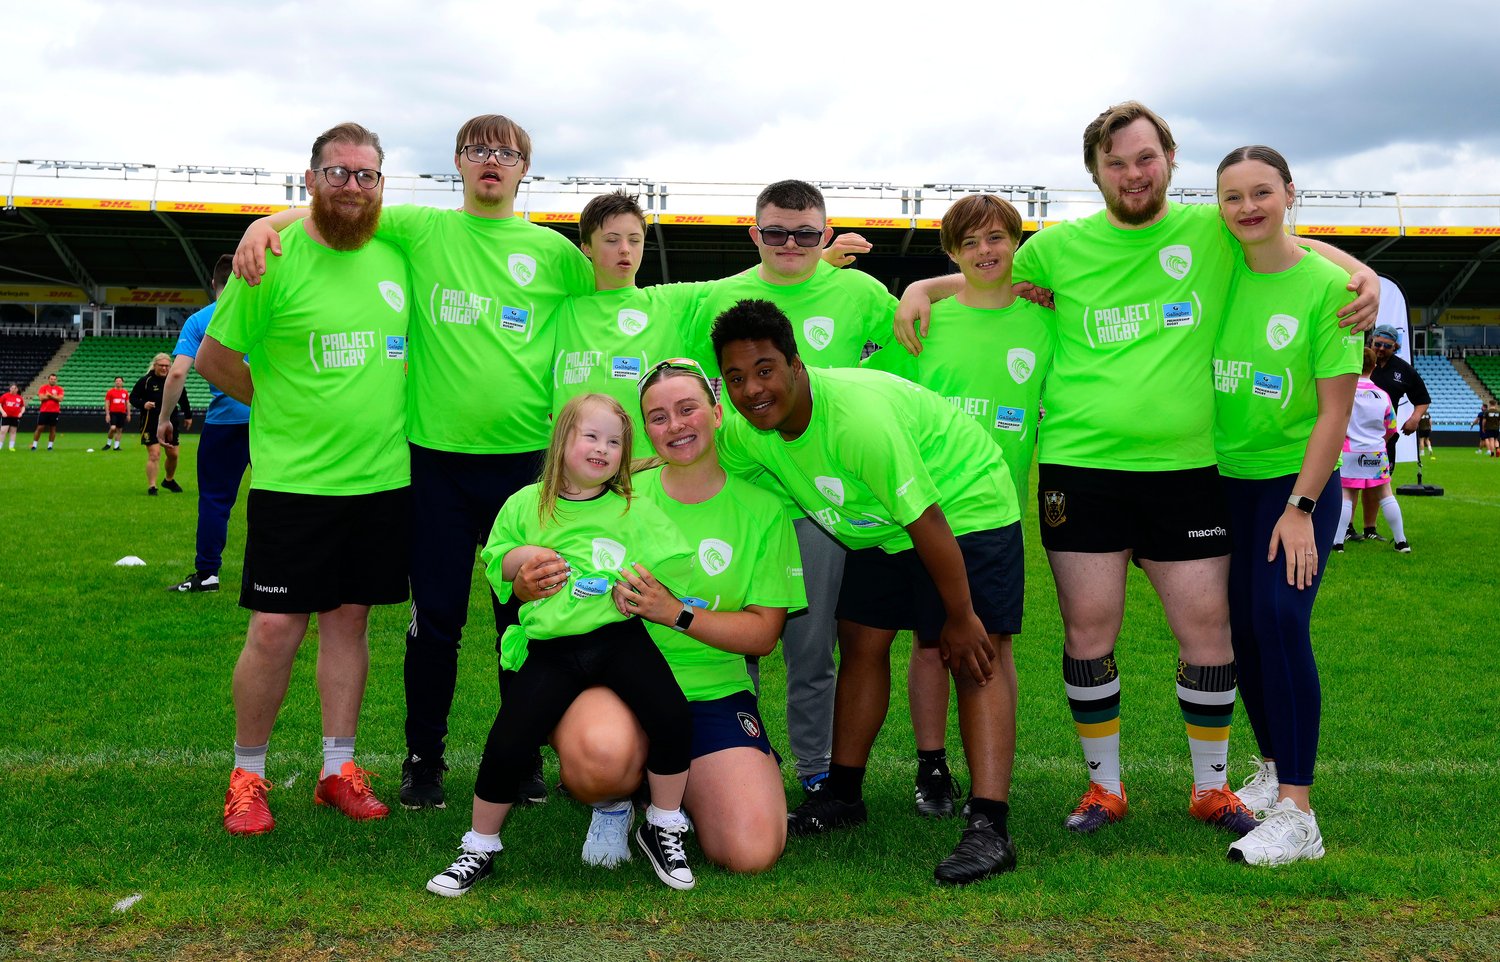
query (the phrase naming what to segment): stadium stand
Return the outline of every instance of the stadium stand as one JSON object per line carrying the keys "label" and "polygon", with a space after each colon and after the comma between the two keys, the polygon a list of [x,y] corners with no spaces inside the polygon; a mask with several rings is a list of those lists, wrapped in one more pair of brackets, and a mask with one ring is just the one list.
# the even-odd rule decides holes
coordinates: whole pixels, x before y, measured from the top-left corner
{"label": "stadium stand", "polygon": [[1435,355],[1420,355],[1415,358],[1415,367],[1425,383],[1432,398],[1432,403],[1429,412],[1434,430],[1461,430],[1469,426],[1482,402],[1446,357]]}
{"label": "stadium stand", "polygon": [[[1470,354],[1465,359],[1473,372],[1488,391],[1496,397],[1500,397],[1500,355],[1478,355]],[[1470,419],[1474,416],[1471,412]]]}
{"label": "stadium stand", "polygon": [[[79,414],[103,413],[103,393],[112,386],[114,377],[123,377],[126,389],[130,389],[147,370],[154,355],[160,352],[170,353],[176,338],[86,337],[58,371],[58,381],[67,391],[64,407],[65,412]],[[195,415],[205,411],[211,398],[208,383],[193,369],[187,377],[186,388]]]}
{"label": "stadium stand", "polygon": [[24,391],[54,357],[62,344],[62,338],[56,335],[0,334],[0,390],[13,381]]}

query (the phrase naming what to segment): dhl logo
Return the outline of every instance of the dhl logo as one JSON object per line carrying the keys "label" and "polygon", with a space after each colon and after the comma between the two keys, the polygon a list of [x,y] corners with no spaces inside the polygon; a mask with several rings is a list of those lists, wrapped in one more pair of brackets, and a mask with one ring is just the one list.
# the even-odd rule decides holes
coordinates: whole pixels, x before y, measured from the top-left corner
{"label": "dhl logo", "polygon": [[276,208],[271,205],[239,205],[238,210],[243,213],[268,214],[275,212],[278,208]]}
{"label": "dhl logo", "polygon": [[159,305],[190,304],[195,302],[199,299],[186,292],[176,291],[131,291],[127,295],[115,302],[126,304],[142,304]]}
{"label": "dhl logo", "polygon": [[863,226],[872,227],[893,227],[898,226],[898,222],[894,219],[890,218],[872,218],[863,220]]}
{"label": "dhl logo", "polygon": [[1500,236],[1500,227],[1476,227],[1474,230],[1474,236]]}
{"label": "dhl logo", "polygon": [[179,212],[209,212],[209,206],[205,203],[175,202],[169,206],[173,210]]}
{"label": "dhl logo", "polygon": [[135,207],[138,202],[122,200],[113,200],[105,199],[100,201],[99,205],[100,209],[131,209]]}
{"label": "dhl logo", "polygon": [[561,212],[537,212],[532,215],[533,220],[546,223],[555,222],[570,222],[578,219],[578,215]]}
{"label": "dhl logo", "polygon": [[1365,226],[1358,229],[1359,235],[1366,236],[1376,235],[1383,236],[1387,236],[1394,233],[1394,229],[1389,227]]}
{"label": "dhl logo", "polygon": [[1336,228],[1329,226],[1310,225],[1302,228],[1301,232],[1309,235],[1326,234],[1336,234]]}
{"label": "dhl logo", "polygon": [[675,215],[672,219],[674,223],[685,224],[708,224],[707,217],[702,215]]}
{"label": "dhl logo", "polygon": [[60,208],[66,206],[64,200],[59,198],[33,198],[31,201],[31,206],[40,207],[55,207]]}

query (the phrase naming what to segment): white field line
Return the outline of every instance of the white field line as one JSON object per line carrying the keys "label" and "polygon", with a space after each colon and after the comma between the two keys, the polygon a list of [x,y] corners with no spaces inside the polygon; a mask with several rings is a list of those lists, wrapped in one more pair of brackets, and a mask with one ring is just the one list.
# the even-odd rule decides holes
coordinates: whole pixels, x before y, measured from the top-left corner
{"label": "white field line", "polygon": [[116,913],[123,913],[127,911],[143,898],[142,893],[136,893],[119,900],[113,904],[112,911]]}

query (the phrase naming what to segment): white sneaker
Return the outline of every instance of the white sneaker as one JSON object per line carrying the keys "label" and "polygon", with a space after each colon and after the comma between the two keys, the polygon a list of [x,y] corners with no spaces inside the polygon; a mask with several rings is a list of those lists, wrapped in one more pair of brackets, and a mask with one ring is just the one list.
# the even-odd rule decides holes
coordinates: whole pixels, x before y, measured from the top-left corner
{"label": "white sneaker", "polygon": [[585,864],[610,868],[631,859],[629,844],[629,834],[635,812],[629,800],[625,800],[620,810],[607,810],[593,807],[591,820],[582,849],[582,860]]}
{"label": "white sneaker", "polygon": [[1261,825],[1230,845],[1228,855],[1229,861],[1255,865],[1283,865],[1302,860],[1314,860],[1322,858],[1325,853],[1319,828],[1314,813],[1301,811],[1291,799],[1283,799],[1270,809],[1267,817]]}
{"label": "white sneaker", "polygon": [[1258,819],[1264,819],[1267,812],[1274,808],[1279,797],[1279,778],[1274,761],[1268,762],[1257,757],[1252,759],[1257,769],[1235,793],[1242,803],[1253,812]]}

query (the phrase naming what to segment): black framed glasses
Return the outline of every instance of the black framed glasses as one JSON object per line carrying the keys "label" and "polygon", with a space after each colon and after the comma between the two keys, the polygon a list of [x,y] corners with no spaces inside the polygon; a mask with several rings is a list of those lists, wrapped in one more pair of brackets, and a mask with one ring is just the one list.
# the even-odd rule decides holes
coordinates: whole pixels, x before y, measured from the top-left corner
{"label": "black framed glasses", "polygon": [[695,375],[709,388],[709,394],[713,394],[708,378],[701,365],[696,361],[690,358],[672,358],[661,361],[643,374],[638,381],[638,396],[643,396],[645,390],[659,379],[666,370],[679,370]]}
{"label": "black framed glasses", "polygon": [[375,189],[381,182],[383,175],[381,171],[368,168],[352,171],[344,166],[330,166],[317,169],[331,187],[342,187],[346,185],[352,175],[360,188],[367,190]]}
{"label": "black framed glasses", "polygon": [[805,248],[819,247],[823,242],[824,230],[809,228],[802,228],[791,230],[779,227],[764,227],[757,225],[757,230],[760,235],[762,243],[767,246],[778,247],[784,246],[789,237],[794,238],[797,246]]}
{"label": "black framed glasses", "polygon": [[481,144],[470,144],[462,147],[461,152],[471,163],[482,164],[487,162],[492,155],[501,166],[514,167],[523,159],[523,155],[517,150],[510,148],[494,148]]}

